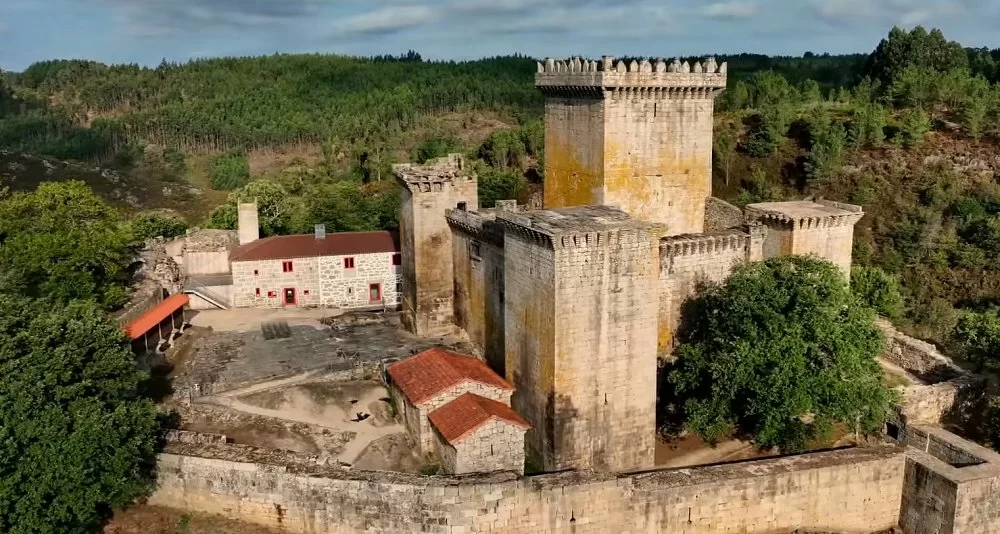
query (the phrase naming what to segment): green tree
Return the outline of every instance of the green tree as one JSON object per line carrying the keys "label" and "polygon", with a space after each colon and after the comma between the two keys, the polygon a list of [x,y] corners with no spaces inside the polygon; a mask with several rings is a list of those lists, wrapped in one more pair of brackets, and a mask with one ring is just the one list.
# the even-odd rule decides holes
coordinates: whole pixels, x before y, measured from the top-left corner
{"label": "green tree", "polygon": [[1000,451],[1000,398],[995,396],[990,398],[985,411],[983,419],[984,425],[984,433],[994,450]]}
{"label": "green tree", "polygon": [[284,187],[273,181],[266,179],[260,179],[251,182],[239,189],[229,194],[226,203],[216,208],[212,213],[208,222],[209,227],[223,229],[236,229],[238,222],[238,205],[242,203],[257,203],[258,217],[261,232],[263,236],[281,235],[288,232],[291,210],[290,197]]}
{"label": "green tree", "polygon": [[967,360],[976,363],[980,371],[986,367],[996,368],[1000,360],[1000,309],[992,308],[982,312],[976,312],[970,311],[962,313],[952,333],[952,337],[961,349]]}
{"label": "green tree", "polygon": [[811,141],[811,146],[805,162],[805,169],[810,179],[815,180],[825,180],[831,178],[835,172],[839,169],[842,162],[844,148],[847,141],[847,134],[842,124],[832,119],[825,113],[817,113],[813,118],[809,126]]}
{"label": "green tree", "polygon": [[961,106],[961,113],[962,122],[969,134],[974,140],[978,141],[984,132],[992,98],[991,86],[988,81],[980,77],[969,78]]}
{"label": "green tree", "polygon": [[900,125],[900,139],[904,147],[910,148],[921,145],[931,128],[931,119],[929,114],[921,108],[906,109],[902,115]]}
{"label": "green tree", "polygon": [[891,30],[887,38],[882,40],[876,49],[870,56],[865,67],[865,74],[887,86],[891,85],[899,74],[909,67],[928,69],[939,72],[968,68],[969,64],[968,55],[963,47],[959,43],[947,40],[939,29],[934,29],[930,32],[918,25],[908,33],[897,26]]}
{"label": "green tree", "polygon": [[725,185],[729,186],[730,180],[730,171],[732,162],[736,155],[736,151],[737,145],[735,137],[728,132],[723,131],[714,137],[714,153],[721,170],[723,169]]}
{"label": "green tree", "polygon": [[246,155],[235,153],[228,153],[220,156],[215,160],[213,167],[211,181],[212,188],[218,190],[233,190],[242,187],[248,183],[250,179],[250,172],[249,165]]}
{"label": "green tree", "polygon": [[48,297],[61,302],[77,299],[94,299],[110,309],[126,303],[127,267],[132,259],[131,236],[126,225],[122,224],[117,212],[105,204],[82,182],[44,182],[33,192],[16,193],[0,200],[0,290],[36,297]]}
{"label": "green tree", "polygon": [[105,317],[94,304],[80,301],[60,305],[5,294],[0,297],[0,397],[0,531],[13,534],[93,532],[115,507],[125,506],[152,487],[151,467],[158,429],[154,406],[139,393],[144,376],[137,370],[128,343],[119,327]]}
{"label": "green tree", "polygon": [[527,153],[524,139],[518,130],[502,130],[493,133],[483,142],[478,152],[479,157],[493,167],[502,168],[522,169],[524,165],[524,158]]}
{"label": "green tree", "polygon": [[478,193],[480,206],[484,208],[493,208],[497,200],[518,200],[522,202],[527,191],[528,185],[524,176],[515,171],[504,170],[489,168],[480,168],[478,172]]}
{"label": "green tree", "polygon": [[132,231],[135,239],[140,242],[157,237],[170,238],[183,235],[189,227],[186,222],[178,217],[165,215],[158,213],[144,213],[138,215],[132,219],[131,224]]}
{"label": "green tree", "polygon": [[724,285],[707,288],[691,306],[690,326],[676,352],[678,362],[668,378],[684,401],[685,425],[711,443],[736,432],[753,438],[758,446],[797,450],[828,432],[835,423],[842,423],[859,432],[872,433],[879,431],[893,402],[893,393],[882,384],[882,372],[876,360],[883,344],[871,310],[855,301],[841,272],[831,263],[811,257],[789,256],[738,266]]}
{"label": "green tree", "polygon": [[851,284],[851,290],[859,298],[861,302],[875,310],[879,314],[891,319],[896,319],[902,316],[902,299],[897,278],[876,267],[856,267],[852,269]]}
{"label": "green tree", "polygon": [[351,181],[342,181],[319,186],[307,197],[307,209],[312,219],[317,223],[325,224],[328,231],[367,231],[385,229],[394,229],[398,227],[397,215],[399,208],[399,192],[395,185],[388,181],[361,186]]}
{"label": "green tree", "polygon": [[422,144],[417,147],[415,156],[416,162],[422,164],[433,159],[445,156],[450,153],[460,151],[462,144],[460,140],[451,136],[435,136],[425,140]]}
{"label": "green tree", "polygon": [[878,147],[884,142],[885,138],[886,115],[885,110],[881,105],[874,103],[868,103],[856,106],[852,119],[848,125],[847,136],[848,143],[854,148],[862,148],[868,146]]}

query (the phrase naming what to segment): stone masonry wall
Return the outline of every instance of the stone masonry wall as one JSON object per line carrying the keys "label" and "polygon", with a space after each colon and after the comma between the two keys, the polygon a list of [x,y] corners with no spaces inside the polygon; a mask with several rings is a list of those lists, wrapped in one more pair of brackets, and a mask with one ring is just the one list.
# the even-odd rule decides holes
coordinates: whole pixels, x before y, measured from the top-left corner
{"label": "stone masonry wall", "polygon": [[911,425],[904,429],[903,441],[912,448],[908,448],[901,508],[900,525],[907,534],[991,534],[1000,531],[1000,455],[939,428],[931,427],[915,427]]}
{"label": "stone masonry wall", "polygon": [[419,433],[413,436],[419,447],[422,454],[435,451],[434,431],[429,419],[429,414],[465,393],[471,393],[509,405],[511,400],[511,392],[472,381],[466,381],[417,406],[419,426]]}
{"label": "stone masonry wall", "polygon": [[[323,306],[346,308],[361,308],[375,306],[394,306],[399,304],[399,293],[397,289],[401,282],[399,267],[392,264],[395,253],[376,253],[347,256],[326,256],[318,259],[321,293],[320,299]],[[382,301],[372,302],[369,297],[370,284],[380,283]],[[354,258],[354,269],[345,268],[345,258]]]}
{"label": "stone masonry wall", "polygon": [[470,342],[482,353],[487,364],[501,376],[505,376],[504,345],[504,249],[490,240],[479,238],[459,229],[453,229],[453,238],[455,318],[456,324],[468,334]]}
{"label": "stone masonry wall", "polygon": [[545,469],[586,468],[620,471],[653,467],[656,391],[656,339],[657,303],[647,292],[657,284],[655,239],[646,228],[593,233],[565,238],[565,245],[557,245],[555,251],[555,334],[554,393],[551,424],[557,454]]}
{"label": "stone masonry wall", "polygon": [[455,176],[444,179],[427,178],[425,182],[413,183],[404,181],[400,226],[402,255],[401,275],[403,294],[402,318],[405,326],[416,334],[423,335],[452,329],[454,325],[454,291],[452,233],[444,213],[464,201],[470,209],[478,208],[477,181],[470,177]]}
{"label": "stone masonry wall", "polygon": [[[524,467],[524,430],[516,425],[494,419],[480,427],[454,445],[441,442],[441,448],[452,448],[455,454],[446,453],[442,459],[446,472],[453,474],[484,473],[499,471],[508,471],[522,474]],[[444,442],[438,434],[438,441]]]}
{"label": "stone masonry wall", "polygon": [[533,241],[519,234],[507,232],[505,236],[505,314],[506,322],[505,363],[506,379],[517,388],[511,399],[511,407],[533,426],[526,434],[526,454],[539,467],[552,463],[553,433],[552,402],[555,397],[554,383],[556,314],[566,311],[555,307],[555,257],[553,249],[537,246]]}
{"label": "stone masonry wall", "polygon": [[661,240],[659,255],[659,277],[658,356],[662,359],[670,359],[681,318],[682,307],[703,285],[720,283],[726,280],[736,265],[747,260],[749,241],[749,236],[737,229],[721,233],[671,237]]}
{"label": "stone masonry wall", "polygon": [[[283,289],[293,287],[296,291],[296,306],[320,306],[320,292],[318,258],[292,258],[287,260],[269,260],[232,262],[233,280],[232,301],[233,307],[279,308],[284,307]],[[293,272],[283,272],[283,261],[291,261],[293,265]]]}
{"label": "stone masonry wall", "polygon": [[713,98],[709,92],[690,93],[683,96],[665,91],[614,91],[606,94],[604,116],[605,138],[604,142],[605,204],[617,206],[637,219],[666,225],[667,236],[704,231],[706,199],[711,196],[713,112]]}
{"label": "stone masonry wall", "polygon": [[603,127],[605,108],[603,98],[597,95],[589,97],[550,97],[546,99],[544,124],[545,130],[545,173],[543,201],[545,209],[604,203],[603,177],[604,173],[604,144]]}
{"label": "stone masonry wall", "polygon": [[[173,447],[159,457],[157,468],[158,487],[148,501],[152,504],[227,516],[294,533],[306,534],[437,533],[573,534],[624,533],[716,534],[722,532],[761,534],[807,530],[865,533],[888,529],[899,520],[904,470],[904,451],[896,446],[821,452],[782,458],[621,476],[579,473],[546,475],[516,479],[502,475],[459,477],[422,477],[317,467],[265,465],[246,460],[233,461],[223,446]],[[178,455],[196,450],[201,457]]]}

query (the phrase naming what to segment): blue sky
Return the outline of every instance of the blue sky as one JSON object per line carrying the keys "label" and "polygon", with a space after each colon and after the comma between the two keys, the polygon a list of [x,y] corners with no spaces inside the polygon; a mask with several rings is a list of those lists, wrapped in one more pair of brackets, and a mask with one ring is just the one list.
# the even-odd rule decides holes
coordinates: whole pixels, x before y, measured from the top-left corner
{"label": "blue sky", "polygon": [[0,68],[19,71],[36,60],[55,58],[88,58],[111,63],[130,62],[155,65],[163,58],[180,62],[194,57],[268,54],[278,52],[322,52],[356,54],[401,53],[413,48],[428,58],[462,59],[517,52],[537,56],[601,55],[605,54],[667,56],[749,51],[773,54],[800,54],[806,52],[870,52],[893,24],[911,27],[916,24],[943,28],[947,36],[969,46],[1000,47],[1000,0],[726,0],[718,1],[672,0],[53,0],[0,0]]}

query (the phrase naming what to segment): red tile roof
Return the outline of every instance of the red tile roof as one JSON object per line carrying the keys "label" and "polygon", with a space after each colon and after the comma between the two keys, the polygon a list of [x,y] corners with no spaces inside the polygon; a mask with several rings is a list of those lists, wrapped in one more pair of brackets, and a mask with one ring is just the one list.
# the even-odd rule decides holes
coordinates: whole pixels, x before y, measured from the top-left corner
{"label": "red tile roof", "polygon": [[433,398],[439,394],[465,381],[472,381],[501,389],[513,391],[515,388],[489,368],[485,363],[473,357],[458,354],[438,348],[432,348],[417,355],[389,366],[388,372],[394,382],[414,405],[419,405]]}
{"label": "red tile roof", "polygon": [[445,439],[452,444],[456,444],[473,433],[477,429],[491,420],[496,419],[519,427],[525,430],[530,429],[530,425],[519,416],[515,411],[505,404],[470,393],[465,393],[454,400],[433,411],[428,415],[430,420]]}
{"label": "red tile roof", "polygon": [[328,234],[322,239],[318,239],[312,234],[267,237],[235,248],[230,255],[230,261],[248,261],[292,259],[296,258],[396,252],[400,250],[397,234],[386,231],[374,231],[372,232],[349,232]]}
{"label": "red tile roof", "polygon": [[189,303],[189,296],[179,293],[170,296],[159,303],[154,307],[138,318],[125,326],[125,331],[131,340],[138,339],[157,326],[165,319],[169,317],[176,311]]}

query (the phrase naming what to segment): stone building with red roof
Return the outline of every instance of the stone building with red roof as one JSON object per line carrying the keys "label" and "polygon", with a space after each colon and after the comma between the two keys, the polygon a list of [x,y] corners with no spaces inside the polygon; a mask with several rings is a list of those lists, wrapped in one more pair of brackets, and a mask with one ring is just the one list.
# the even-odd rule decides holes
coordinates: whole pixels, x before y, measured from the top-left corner
{"label": "stone building with red roof", "polygon": [[531,427],[509,406],[514,387],[479,359],[438,348],[433,348],[387,367],[392,395],[399,414],[422,455],[435,454],[440,458],[446,471],[452,473],[485,472],[503,470],[522,472],[524,464],[524,432]]}
{"label": "stone building with red roof", "polygon": [[232,303],[234,307],[257,307],[266,308],[326,306],[347,309],[382,309],[398,306],[401,281],[398,271],[401,260],[398,236],[388,231],[327,233],[320,227],[314,234],[265,237],[260,240],[254,230],[257,224],[255,204],[240,205],[240,245],[231,251],[229,258],[233,280]]}

